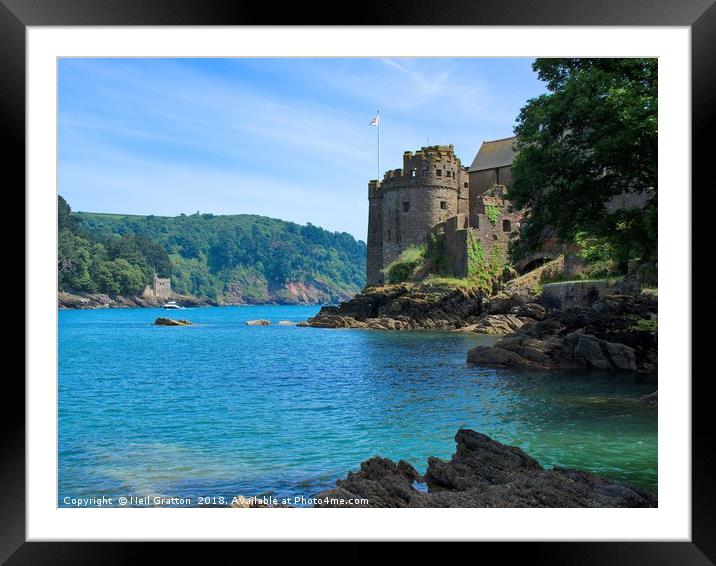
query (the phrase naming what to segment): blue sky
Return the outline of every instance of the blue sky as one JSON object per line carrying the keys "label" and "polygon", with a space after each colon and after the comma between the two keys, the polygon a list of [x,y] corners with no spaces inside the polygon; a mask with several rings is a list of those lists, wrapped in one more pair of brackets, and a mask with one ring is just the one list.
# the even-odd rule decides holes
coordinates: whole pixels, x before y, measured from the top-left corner
{"label": "blue sky", "polygon": [[135,214],[174,215],[199,211],[219,214],[254,213],[346,232],[365,240],[367,217],[367,181],[376,177],[376,129],[368,124],[379,107],[381,114],[381,170],[401,167],[403,151],[429,144],[454,144],[459,157],[469,166],[482,141],[512,135],[515,118],[526,100],[546,91],[526,59],[370,59],[61,59],[59,66],[59,191],[75,210]]}

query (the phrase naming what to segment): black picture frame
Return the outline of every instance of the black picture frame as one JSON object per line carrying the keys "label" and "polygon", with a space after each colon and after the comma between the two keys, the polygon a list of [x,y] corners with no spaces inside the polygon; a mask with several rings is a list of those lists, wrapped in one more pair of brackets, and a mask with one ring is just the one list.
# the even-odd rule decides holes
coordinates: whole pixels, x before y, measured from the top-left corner
{"label": "black picture frame", "polygon": [[[16,187],[25,187],[25,35],[27,26],[142,25],[347,25],[467,25],[690,26],[692,41],[692,162],[693,186],[706,189],[715,185],[707,170],[713,158],[714,106],[716,99],[716,7],[711,0],[607,0],[594,1],[556,0],[503,0],[499,2],[479,0],[414,0],[410,2],[363,2],[350,11],[314,3],[283,4],[279,7],[242,0],[222,2],[171,0],[0,0],[0,135],[4,140],[6,194],[23,195]],[[713,476],[716,464],[713,448],[712,397],[708,395],[709,372],[702,373],[692,385],[692,542],[492,543],[503,561],[518,558],[534,563],[663,565],[712,564],[716,562],[716,495]],[[49,543],[25,542],[25,431],[24,384],[18,373],[6,371],[3,380],[2,440],[0,444],[2,472],[0,490],[0,560],[10,564],[124,564],[137,562],[152,550],[161,552],[165,561],[180,553],[186,557],[185,548],[131,543]],[[678,198],[688,198],[688,187],[677,187]],[[24,199],[18,197],[15,210],[24,210]],[[692,379],[689,374],[668,379]]]}

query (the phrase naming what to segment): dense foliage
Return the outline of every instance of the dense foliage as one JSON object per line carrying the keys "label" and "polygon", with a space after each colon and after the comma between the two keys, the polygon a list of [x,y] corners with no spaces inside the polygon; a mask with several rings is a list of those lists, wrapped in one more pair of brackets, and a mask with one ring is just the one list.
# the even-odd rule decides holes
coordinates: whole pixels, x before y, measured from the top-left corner
{"label": "dense foliage", "polygon": [[[513,165],[510,197],[515,207],[528,209],[529,217],[519,241],[512,250],[516,256],[539,247],[545,239],[556,236],[560,241],[574,241],[577,236],[601,242],[601,250],[609,250],[612,259],[623,267],[628,259],[637,258],[647,261],[655,259],[657,244],[657,59],[537,59],[532,67],[546,83],[549,93],[529,101],[519,115],[515,131],[518,137],[517,152]],[[641,209],[615,206],[625,193],[648,203]]]}
{"label": "dense foliage", "polygon": [[147,237],[128,234],[110,237],[100,240],[82,231],[81,222],[71,211],[70,207],[60,195],[58,201],[58,277],[60,290],[69,290],[118,294],[135,294],[141,292],[151,281],[154,268],[160,276],[168,276],[171,271],[171,263],[165,250]]}
{"label": "dense foliage", "polygon": [[[324,289],[331,293],[353,294],[364,285],[365,261],[365,244],[346,233],[334,233],[309,224],[305,226],[255,215],[222,215],[198,214],[173,217],[135,216],[89,213],[66,213],[77,224],[71,229],[66,229],[60,239],[60,248],[65,240],[71,240],[87,258],[87,263],[127,261],[111,267],[123,276],[120,293],[133,292],[149,283],[153,266],[160,276],[171,276],[173,291],[217,300],[231,296],[258,302],[267,299],[267,292],[292,284],[304,284]],[[61,277],[61,286],[78,290],[109,291],[104,275],[99,279],[88,269],[70,270],[67,276]]]}

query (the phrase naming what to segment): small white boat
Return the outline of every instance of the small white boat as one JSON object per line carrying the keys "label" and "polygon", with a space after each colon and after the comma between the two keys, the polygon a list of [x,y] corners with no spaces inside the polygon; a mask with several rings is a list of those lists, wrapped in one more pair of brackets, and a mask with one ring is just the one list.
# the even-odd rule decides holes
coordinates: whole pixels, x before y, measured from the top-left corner
{"label": "small white boat", "polygon": [[173,310],[183,309],[184,307],[178,304],[175,301],[171,300],[173,301],[169,301],[162,305],[162,308],[166,309]]}

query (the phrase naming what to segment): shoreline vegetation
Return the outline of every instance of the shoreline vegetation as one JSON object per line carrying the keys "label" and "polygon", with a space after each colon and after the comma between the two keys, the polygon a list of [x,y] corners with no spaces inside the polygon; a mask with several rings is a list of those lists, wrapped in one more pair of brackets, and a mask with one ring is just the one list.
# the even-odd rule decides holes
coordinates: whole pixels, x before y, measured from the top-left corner
{"label": "shoreline vegetation", "polygon": [[169,217],[74,212],[62,197],[58,195],[58,304],[60,308],[87,308],[156,306],[164,302],[151,294],[150,287],[154,274],[171,281],[171,294],[161,299],[172,299],[185,306],[252,304],[330,304],[351,298],[364,285],[366,245],[347,233],[331,232],[309,224],[303,225],[271,218],[248,214],[232,215],[194,214]]}

